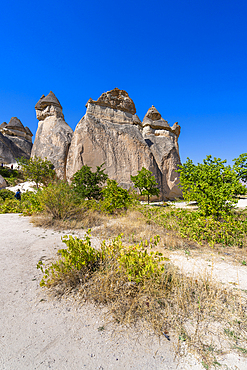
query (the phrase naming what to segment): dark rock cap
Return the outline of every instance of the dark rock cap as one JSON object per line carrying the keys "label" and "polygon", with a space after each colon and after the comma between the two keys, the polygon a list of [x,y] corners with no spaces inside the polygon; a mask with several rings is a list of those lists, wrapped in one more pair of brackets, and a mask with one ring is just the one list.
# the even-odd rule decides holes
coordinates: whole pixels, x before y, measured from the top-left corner
{"label": "dark rock cap", "polygon": [[53,105],[58,107],[62,109],[62,107],[59,101],[56,97],[54,93],[51,90],[50,93],[46,96],[42,95],[42,96],[39,100],[35,106],[35,109],[40,110],[44,109],[46,106],[50,106]]}
{"label": "dark rock cap", "polygon": [[152,106],[152,107],[148,109],[148,110],[144,118],[146,117],[154,121],[156,120],[160,120],[161,119],[161,115],[153,105]]}
{"label": "dark rock cap", "polygon": [[120,110],[128,113],[135,114],[136,112],[135,104],[126,91],[116,88],[112,90],[102,94],[96,101],[90,98],[87,103],[86,108],[88,103],[91,103],[105,107],[109,107],[113,109]]}
{"label": "dark rock cap", "polygon": [[25,131],[25,129],[21,121],[16,117],[12,117],[6,127],[6,128],[11,129],[13,129],[21,131]]}
{"label": "dark rock cap", "polygon": [[0,128],[3,128],[7,126],[7,124],[8,123],[4,122],[0,125]]}

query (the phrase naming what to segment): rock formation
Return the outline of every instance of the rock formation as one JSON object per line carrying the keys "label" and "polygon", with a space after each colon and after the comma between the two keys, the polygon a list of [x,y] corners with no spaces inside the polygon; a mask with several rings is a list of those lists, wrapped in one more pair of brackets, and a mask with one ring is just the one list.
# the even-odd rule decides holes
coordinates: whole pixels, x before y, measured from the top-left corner
{"label": "rock formation", "polygon": [[4,121],[0,126],[0,162],[7,163],[16,163],[16,159],[21,157],[30,158],[32,146],[32,138],[33,134],[28,127],[24,127],[20,120],[16,117],[12,117],[8,124]]}
{"label": "rock formation", "polygon": [[178,138],[180,131],[180,127],[176,122],[172,127],[163,119],[158,111],[153,106],[149,109],[142,123],[136,114],[135,106],[132,100],[125,91],[117,89],[112,90],[101,95],[99,99],[95,101],[90,98],[86,105],[87,109],[85,116],[79,122],[75,130],[69,151],[67,160],[66,171],[67,179],[71,180],[73,174],[86,164],[95,170],[97,165],[101,165],[104,161],[106,172],[110,178],[115,179],[122,187],[127,188],[134,185],[130,179],[130,175],[136,175],[139,170],[144,167],[151,171],[155,176],[161,190],[160,199],[169,199],[182,195],[178,187],[179,177],[176,172],[177,166],[180,162],[178,147]]}
{"label": "rock formation", "polygon": [[4,178],[0,175],[0,189],[3,189],[7,187],[7,183]]}
{"label": "rock formation", "polygon": [[66,174],[66,165],[68,150],[72,139],[73,131],[64,120],[64,116],[62,112],[62,106],[52,91],[46,96],[43,95],[35,106],[37,118],[39,122],[37,131],[31,154],[32,157],[36,156],[45,159],[45,157],[52,162],[56,170],[57,174],[60,178],[65,178]]}
{"label": "rock formation", "polygon": [[162,174],[162,183],[161,187],[163,195],[169,198],[173,198],[181,196],[181,191],[178,187],[179,180],[179,176],[177,172],[176,173],[177,167],[181,162],[180,161],[178,146],[178,139],[180,132],[180,127],[176,122],[171,128],[168,123],[168,122],[164,120],[153,105],[146,114],[143,120],[143,136],[151,151],[154,157],[159,169]]}

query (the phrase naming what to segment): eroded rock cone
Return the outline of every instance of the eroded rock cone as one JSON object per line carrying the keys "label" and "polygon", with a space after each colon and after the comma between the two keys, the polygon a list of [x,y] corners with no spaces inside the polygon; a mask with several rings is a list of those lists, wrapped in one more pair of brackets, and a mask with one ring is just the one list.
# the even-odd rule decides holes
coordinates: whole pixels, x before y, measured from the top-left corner
{"label": "eroded rock cone", "polygon": [[73,131],[65,121],[61,105],[53,92],[51,92],[46,96],[42,96],[35,106],[37,118],[39,122],[37,131],[31,154],[32,157],[36,156],[44,159],[46,158],[52,162],[59,178],[66,178],[66,166],[68,150],[73,135]]}
{"label": "eroded rock cone", "polygon": [[24,127],[21,121],[16,117],[12,117],[8,124],[4,121],[0,126],[0,133],[4,136],[0,138],[1,142],[0,144],[1,148],[0,150],[3,163],[16,163],[16,160],[22,156],[26,158],[30,158],[32,146],[32,138],[33,134],[28,127]]}

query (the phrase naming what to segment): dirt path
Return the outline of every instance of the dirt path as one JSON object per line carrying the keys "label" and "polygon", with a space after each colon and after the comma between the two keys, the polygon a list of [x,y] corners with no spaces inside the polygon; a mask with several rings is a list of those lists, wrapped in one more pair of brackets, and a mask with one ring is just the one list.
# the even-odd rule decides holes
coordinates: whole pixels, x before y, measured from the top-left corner
{"label": "dirt path", "polygon": [[[163,338],[159,343],[155,336],[137,335],[133,330],[116,332],[106,326],[101,332],[97,329],[105,325],[100,310],[91,305],[85,305],[79,309],[70,301],[63,302],[48,300],[39,286],[41,274],[35,267],[39,259],[46,260],[55,255],[56,250],[62,246],[61,235],[65,234],[32,226],[28,219],[15,214],[8,214],[0,216],[0,287],[0,370],[45,369],[68,370],[90,369],[119,370],[123,369],[148,370],[160,369],[175,370],[185,370],[189,369],[200,370],[204,369],[196,359],[189,355],[178,364],[174,359],[174,344]],[[229,355],[224,358],[230,369],[238,369],[243,370],[247,368],[247,362],[238,356]],[[92,243],[99,243],[95,237]]]}
{"label": "dirt path", "polygon": [[73,303],[48,300],[39,286],[41,274],[36,268],[37,262],[41,259],[45,260],[54,255],[59,245],[61,248],[61,233],[34,227],[30,224],[28,219],[15,214],[0,215],[0,250],[1,254],[0,263],[0,284],[1,288],[0,297],[0,370],[45,369],[67,370],[90,369],[102,369],[107,370],[114,369],[182,369],[202,369],[195,359],[188,357],[178,367],[174,357],[173,344],[165,339],[159,343],[155,337],[147,337],[143,336],[136,338],[134,332],[115,333],[111,330],[98,331],[98,328],[104,326],[100,311],[89,304],[79,309],[74,307]]}

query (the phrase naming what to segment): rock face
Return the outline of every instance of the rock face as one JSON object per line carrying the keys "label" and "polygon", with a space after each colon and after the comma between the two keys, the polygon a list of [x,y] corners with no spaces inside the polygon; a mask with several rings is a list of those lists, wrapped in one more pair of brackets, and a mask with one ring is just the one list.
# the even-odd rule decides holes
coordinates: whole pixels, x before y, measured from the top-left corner
{"label": "rock face", "polygon": [[12,117],[8,124],[4,121],[0,126],[0,162],[7,163],[16,163],[16,159],[20,158],[22,156],[26,158],[30,158],[32,146],[32,138],[33,134],[28,127],[24,127],[20,120],[16,117]]}
{"label": "rock face", "polygon": [[75,130],[67,158],[66,173],[67,179],[71,180],[73,174],[86,164],[95,170],[98,165],[105,163],[105,171],[111,178],[116,180],[122,187],[127,188],[134,185],[130,179],[130,175],[136,175],[139,170],[144,167],[151,171],[155,176],[161,190],[160,199],[170,199],[176,197],[181,196],[181,192],[178,187],[179,177],[176,172],[177,166],[180,162],[178,147],[178,138],[180,131],[180,126],[176,123],[171,127],[163,118],[153,105],[148,111],[142,123],[136,114],[135,105],[126,92],[117,88],[104,94],[103,93],[99,99],[95,101],[90,98],[86,105],[87,109],[85,116],[79,122]]}
{"label": "rock face", "polygon": [[7,187],[7,184],[4,178],[0,175],[0,189],[3,189]]}
{"label": "rock face", "polygon": [[52,162],[59,177],[62,178],[66,178],[66,165],[68,150],[72,139],[73,131],[64,120],[64,116],[62,112],[62,106],[52,91],[46,96],[43,95],[35,106],[37,118],[39,122],[37,131],[31,154],[31,157],[37,156],[45,160],[45,157]]}
{"label": "rock face", "polygon": [[178,139],[180,132],[180,127],[176,122],[171,128],[168,123],[168,122],[164,120],[153,105],[146,114],[143,120],[143,136],[151,151],[154,157],[159,169],[162,174],[162,183],[161,188],[164,196],[170,199],[182,196],[181,191],[178,186],[179,180],[179,176],[177,172],[176,173],[177,167],[181,162],[180,161],[178,146]]}

